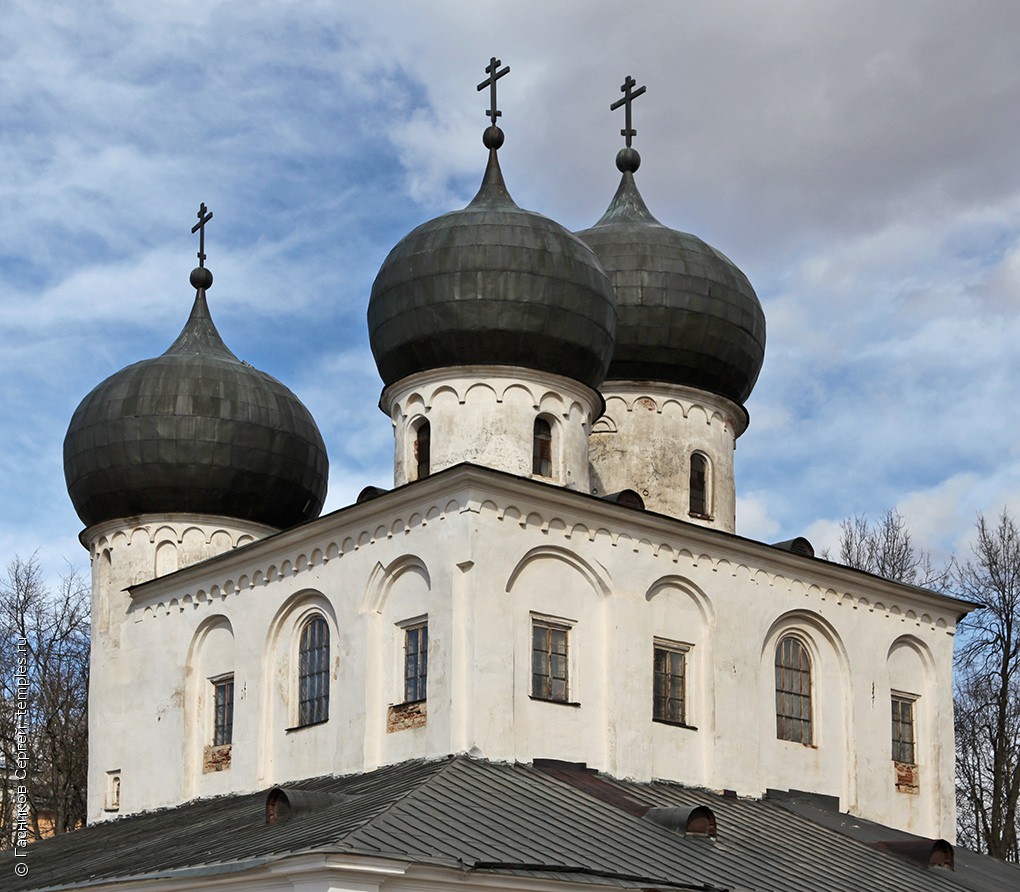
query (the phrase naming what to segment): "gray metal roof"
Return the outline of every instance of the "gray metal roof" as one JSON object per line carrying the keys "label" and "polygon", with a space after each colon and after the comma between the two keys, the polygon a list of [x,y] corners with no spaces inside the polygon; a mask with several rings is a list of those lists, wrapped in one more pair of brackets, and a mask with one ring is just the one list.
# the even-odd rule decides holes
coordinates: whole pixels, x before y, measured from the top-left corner
{"label": "gray metal roof", "polygon": [[616,289],[619,317],[615,349],[607,376],[608,380],[647,380],[687,385],[717,393],[742,405],[755,384],[765,355],[765,316],[749,280],[726,256],[693,235],[667,228],[652,216],[639,193],[631,169],[624,169],[619,188],[604,216],[592,227],[577,234],[597,253]]}
{"label": "gray metal roof", "polygon": [[414,229],[388,254],[373,285],[368,311],[369,336],[379,372],[386,385],[419,371],[475,364],[511,365],[555,373],[597,388],[604,378],[611,355],[617,322],[616,297],[604,270],[588,246],[557,223],[541,215],[518,207],[509,195],[500,172],[495,148],[491,148],[488,164],[479,193],[466,208],[439,217]]}
{"label": "gray metal roof", "polygon": [[[504,874],[636,887],[832,892],[969,890],[1016,891],[1020,870],[981,856],[957,857],[957,871],[920,868],[775,801],[731,798],[670,783],[640,783],[612,780],[564,762],[532,766],[499,764],[459,757],[435,762],[415,761],[357,776],[317,778],[290,785],[305,790],[341,794],[339,800],[312,813],[296,814],[286,823],[269,826],[264,823],[265,793],[201,800],[176,808],[124,818],[34,844],[29,850],[30,874],[14,878],[9,854],[0,855],[0,870],[10,891],[35,890],[129,877],[238,870],[309,850],[392,857],[471,873]],[[649,807],[706,805],[717,817],[718,839],[687,838],[643,817]],[[878,827],[892,839],[903,835]]]}
{"label": "gray metal roof", "polygon": [[106,520],[147,513],[195,513],[227,516],[284,528],[317,516],[325,499],[329,463],[322,438],[308,410],[289,389],[272,377],[239,360],[224,344],[209,314],[204,289],[199,289],[189,318],[178,338],[161,356],[133,364],[106,379],[82,400],[71,420],[64,444],[65,477],[73,504],[86,527]]}

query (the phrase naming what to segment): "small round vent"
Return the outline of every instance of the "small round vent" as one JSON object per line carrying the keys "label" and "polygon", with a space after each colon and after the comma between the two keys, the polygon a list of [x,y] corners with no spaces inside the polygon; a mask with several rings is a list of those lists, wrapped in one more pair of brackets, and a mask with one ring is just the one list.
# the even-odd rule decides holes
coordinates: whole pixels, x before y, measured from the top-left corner
{"label": "small round vent", "polygon": [[705,806],[681,806],[679,807],[664,807],[652,808],[645,814],[645,818],[670,830],[688,837],[701,837],[711,839],[715,839],[717,835],[717,825],[715,816],[711,809]]}

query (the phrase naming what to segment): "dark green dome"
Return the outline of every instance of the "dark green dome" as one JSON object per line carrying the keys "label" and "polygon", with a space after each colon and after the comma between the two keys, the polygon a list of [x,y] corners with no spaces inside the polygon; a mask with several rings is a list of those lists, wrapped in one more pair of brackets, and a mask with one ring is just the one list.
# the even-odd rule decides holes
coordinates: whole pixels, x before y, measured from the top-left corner
{"label": "dark green dome", "polygon": [[199,288],[188,323],[172,346],[161,356],[133,364],[106,379],[82,400],[71,420],[64,444],[64,466],[69,495],[85,527],[117,518],[154,513],[187,513],[226,516],[283,529],[319,515],[327,488],[328,461],[322,438],[308,410],[289,389],[272,377],[239,360],[224,344],[209,315],[204,289]]}
{"label": "dark green dome", "polygon": [[388,255],[375,280],[368,309],[369,336],[379,372],[386,386],[419,371],[467,365],[511,365],[559,374],[595,388],[603,381],[611,356],[617,320],[615,295],[601,263],[586,245],[562,226],[539,214],[519,208],[507,192],[493,147],[480,192],[465,209],[445,214],[414,229]]}
{"label": "dark green dome", "polygon": [[593,227],[577,233],[600,258],[616,289],[619,317],[615,348],[607,376],[608,380],[646,380],[685,385],[713,392],[742,405],[752,391],[764,359],[765,319],[759,300],[746,276],[724,255],[695,236],[665,227],[649,213],[632,176],[637,164],[628,158],[618,190],[604,216]]}

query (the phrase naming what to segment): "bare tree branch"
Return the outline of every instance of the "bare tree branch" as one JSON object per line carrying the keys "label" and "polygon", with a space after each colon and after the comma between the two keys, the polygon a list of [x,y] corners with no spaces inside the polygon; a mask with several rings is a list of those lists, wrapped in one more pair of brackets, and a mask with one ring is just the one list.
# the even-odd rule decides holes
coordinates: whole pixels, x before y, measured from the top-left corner
{"label": "bare tree branch", "polygon": [[0,581],[0,764],[3,784],[0,793],[0,847],[12,846],[16,815],[14,806],[19,793],[28,803],[29,839],[74,829],[84,823],[86,811],[88,670],[89,666],[89,588],[73,571],[62,579],[57,592],[49,592],[35,556],[26,561],[16,558],[8,565],[6,577]]}

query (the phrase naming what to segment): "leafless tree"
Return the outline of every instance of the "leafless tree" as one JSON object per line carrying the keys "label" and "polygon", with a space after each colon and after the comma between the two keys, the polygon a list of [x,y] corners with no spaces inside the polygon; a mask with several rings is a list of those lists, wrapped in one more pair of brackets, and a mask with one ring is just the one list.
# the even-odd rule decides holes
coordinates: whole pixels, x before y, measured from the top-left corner
{"label": "leafless tree", "polygon": [[863,570],[891,580],[929,588],[941,588],[947,579],[949,568],[936,568],[929,554],[916,548],[902,516],[891,508],[874,524],[865,515],[858,515],[842,520],[838,561],[848,566]]}
{"label": "leafless tree", "polygon": [[71,830],[84,823],[86,811],[88,670],[89,666],[89,590],[83,580],[73,571],[61,579],[56,593],[48,588],[39,564],[34,557],[26,561],[16,558],[8,565],[6,577],[0,581],[0,760],[2,764],[0,799],[0,846],[11,846],[17,793],[20,787],[28,805],[28,839]]}
{"label": "leafless tree", "polygon": [[1018,802],[1020,798],[1020,532],[1013,518],[1005,511],[993,524],[980,516],[971,560],[957,565],[953,575],[954,594],[986,605],[969,616],[958,633],[956,689],[957,792],[960,815],[959,828],[961,842],[1005,860],[1020,861],[1018,842]]}

